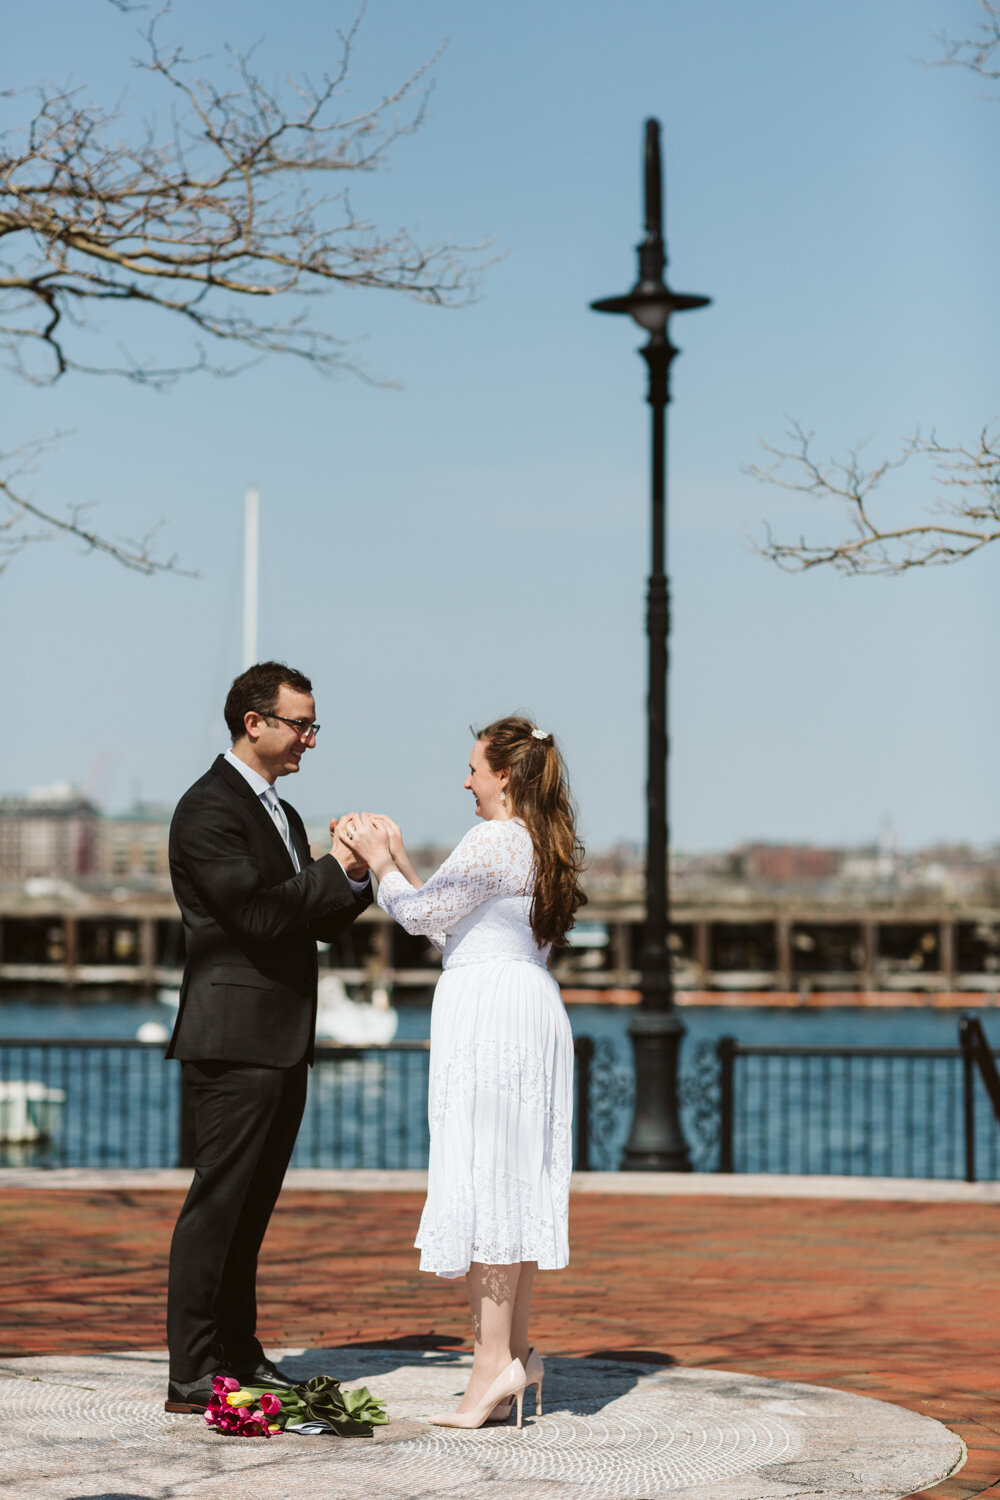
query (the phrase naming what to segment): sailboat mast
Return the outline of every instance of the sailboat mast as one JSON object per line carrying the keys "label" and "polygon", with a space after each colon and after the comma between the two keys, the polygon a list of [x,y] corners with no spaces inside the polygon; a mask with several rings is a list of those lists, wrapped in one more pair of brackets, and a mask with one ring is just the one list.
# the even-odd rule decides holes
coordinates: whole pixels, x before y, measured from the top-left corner
{"label": "sailboat mast", "polygon": [[243,665],[244,671],[257,660],[258,646],[257,636],[258,616],[259,550],[259,491],[252,487],[247,489],[245,496],[244,514]]}

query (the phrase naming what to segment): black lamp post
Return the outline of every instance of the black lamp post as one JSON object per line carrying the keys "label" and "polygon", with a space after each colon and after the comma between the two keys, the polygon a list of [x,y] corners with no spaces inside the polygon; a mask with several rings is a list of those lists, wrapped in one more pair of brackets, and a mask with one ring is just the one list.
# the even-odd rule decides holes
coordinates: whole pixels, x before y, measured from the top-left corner
{"label": "black lamp post", "polygon": [[652,555],[647,604],[647,631],[649,644],[646,917],[641,963],[641,1003],[629,1028],[634,1050],[636,1091],[634,1119],[622,1163],[629,1170],[689,1171],[690,1161],[679,1118],[677,1080],[678,1057],[684,1026],[675,1013],[669,944],[669,908],[667,794],[667,690],[669,615],[669,589],[665,574],[666,408],[669,398],[669,367],[678,350],[670,342],[667,329],[671,313],[708,306],[710,298],[672,292],[663,279],[666,258],[662,234],[662,182],[658,120],[648,119],[645,126],[645,234],[638,248],[639,278],[631,293],[591,303],[595,311],[629,314],[650,336],[641,352],[649,371],[648,401],[652,409],[651,447]]}

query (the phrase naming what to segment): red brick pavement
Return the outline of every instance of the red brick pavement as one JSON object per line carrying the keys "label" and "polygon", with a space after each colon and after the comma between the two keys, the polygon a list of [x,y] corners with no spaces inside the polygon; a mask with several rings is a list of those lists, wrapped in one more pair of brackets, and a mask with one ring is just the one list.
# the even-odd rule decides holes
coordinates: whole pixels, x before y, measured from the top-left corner
{"label": "red brick pavement", "polygon": [[[969,1462],[959,1475],[927,1493],[938,1500],[1000,1495],[1000,1382],[996,1342],[1000,1317],[1000,1261],[996,1253],[997,1208],[987,1205],[582,1194],[573,1197],[571,1268],[538,1278],[535,1332],[542,1350],[567,1354],[625,1354],[832,1386],[892,1401],[937,1418],[961,1435],[970,1449]],[[161,1346],[164,1341],[164,1285],[168,1241],[181,1196],[174,1192],[12,1190],[0,1206],[0,1354],[13,1355]],[[408,1341],[417,1346],[466,1345],[468,1332],[462,1285],[419,1274],[411,1243],[422,1199],[413,1193],[287,1192],[276,1211],[261,1262],[262,1338],[272,1346]]]}

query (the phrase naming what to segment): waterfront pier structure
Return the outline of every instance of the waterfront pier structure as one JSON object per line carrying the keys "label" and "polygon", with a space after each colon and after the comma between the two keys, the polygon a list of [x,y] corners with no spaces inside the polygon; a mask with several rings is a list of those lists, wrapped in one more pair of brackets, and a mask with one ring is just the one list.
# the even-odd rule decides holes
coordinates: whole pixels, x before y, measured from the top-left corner
{"label": "waterfront pier structure", "polygon": [[[1000,916],[994,907],[894,900],[863,905],[790,896],[730,903],[710,900],[675,903],[671,934],[673,977],[681,1002],[760,996],[773,992],[799,999],[870,993],[1000,995]],[[0,896],[0,984],[121,985],[155,989],[179,984],[183,963],[183,933],[178,910],[169,894],[132,892],[97,895],[80,891],[34,896],[13,890]],[[570,999],[637,1001],[645,911],[639,898],[606,892],[593,895],[572,946],[553,954],[552,970]],[[371,907],[342,942],[320,958],[348,984],[386,984],[412,992],[431,988],[440,969],[440,955],[426,939],[409,935]]]}

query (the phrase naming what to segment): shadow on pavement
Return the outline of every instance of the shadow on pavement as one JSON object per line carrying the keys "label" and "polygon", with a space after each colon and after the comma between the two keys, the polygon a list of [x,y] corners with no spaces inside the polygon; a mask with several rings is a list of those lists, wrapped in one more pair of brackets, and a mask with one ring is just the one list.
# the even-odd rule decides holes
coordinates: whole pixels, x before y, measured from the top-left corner
{"label": "shadow on pavement", "polygon": [[[467,1369],[469,1353],[462,1338],[430,1332],[377,1341],[370,1341],[281,1357],[281,1366],[290,1376],[304,1381],[318,1374],[330,1374],[346,1383],[391,1374],[414,1362],[407,1355],[418,1354],[421,1367]],[[642,1349],[596,1351],[588,1356],[545,1357],[546,1373],[542,1400],[547,1411],[561,1410],[577,1415],[592,1415],[632,1391],[651,1365],[665,1367],[678,1363],[667,1353]],[[533,1411],[533,1392],[528,1391],[528,1408]]]}
{"label": "shadow on pavement", "polygon": [[626,1349],[609,1349],[593,1350],[585,1357],[590,1359],[611,1360],[667,1366],[673,1366],[679,1364],[673,1355],[666,1352],[635,1348]]}

